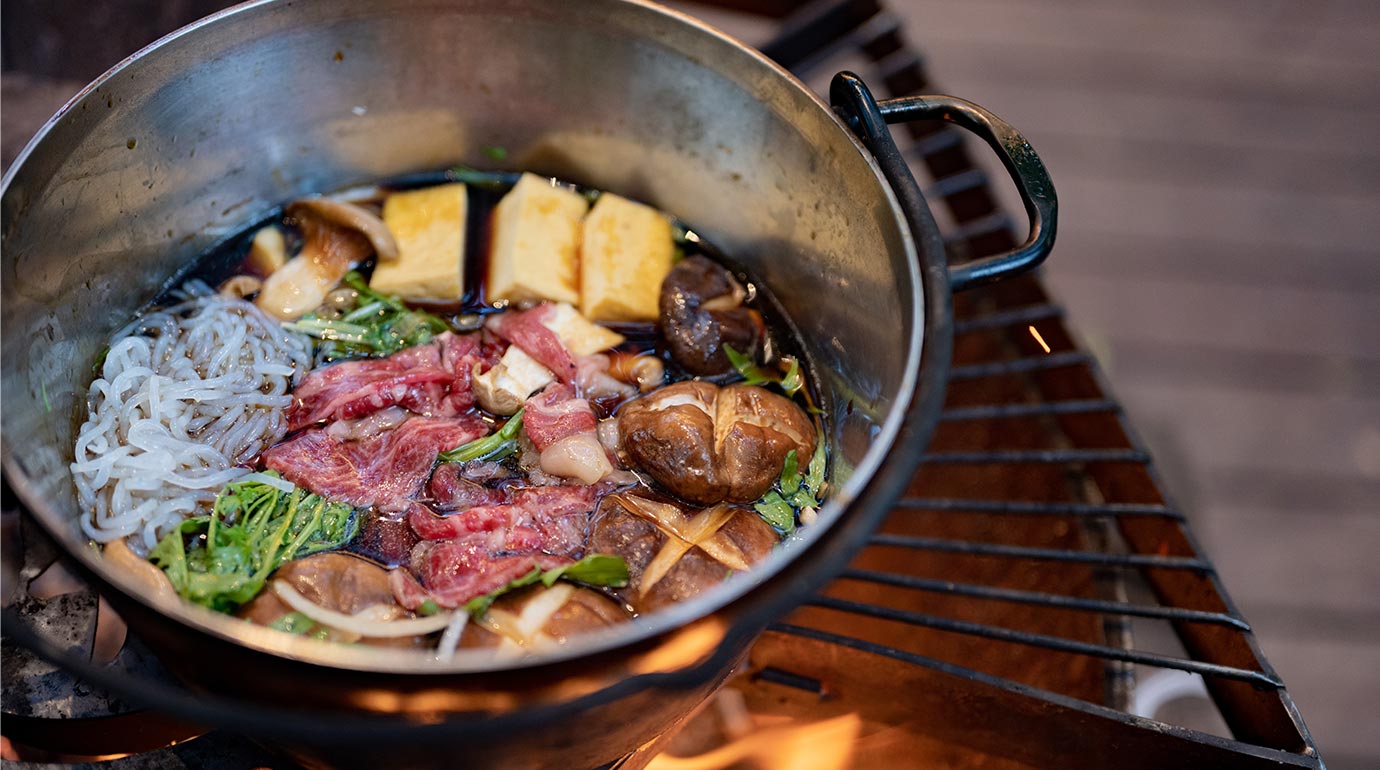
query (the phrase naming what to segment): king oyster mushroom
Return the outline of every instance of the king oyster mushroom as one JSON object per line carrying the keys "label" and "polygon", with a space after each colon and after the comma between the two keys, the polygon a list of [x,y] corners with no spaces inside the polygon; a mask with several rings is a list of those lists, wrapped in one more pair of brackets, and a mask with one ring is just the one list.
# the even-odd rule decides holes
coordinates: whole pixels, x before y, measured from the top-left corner
{"label": "king oyster mushroom", "polygon": [[300,253],[272,272],[265,280],[255,303],[262,309],[281,320],[293,320],[321,305],[329,291],[336,287],[347,272],[373,253],[381,261],[395,261],[398,257],[398,247],[391,233],[379,217],[357,205],[324,198],[306,198],[294,202],[287,207],[287,214],[296,219],[304,235],[304,244]]}

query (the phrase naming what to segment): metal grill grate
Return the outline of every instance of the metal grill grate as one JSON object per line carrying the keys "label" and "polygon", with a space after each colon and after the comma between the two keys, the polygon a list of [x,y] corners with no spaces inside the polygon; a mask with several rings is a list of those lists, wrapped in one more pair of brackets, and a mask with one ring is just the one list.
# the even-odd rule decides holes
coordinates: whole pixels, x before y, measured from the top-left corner
{"label": "metal grill grate", "polygon": [[[1162,767],[1166,765],[1240,767],[1323,767],[1315,746],[1283,684],[1260,653],[1248,622],[1236,611],[1180,511],[1165,499],[1149,454],[1126,420],[1090,355],[1079,349],[1063,324],[1064,314],[1036,278],[1028,277],[956,298],[956,345],[952,381],[939,432],[914,485],[850,570],[793,618],[775,625],[754,651],[749,698],[754,708],[825,716],[854,708],[882,727],[902,727],[919,736],[906,745],[921,767],[947,760],[964,767],[977,752],[1040,767]],[[873,0],[813,3],[785,21],[782,35],[763,49],[806,79],[851,66],[895,97],[931,91],[920,57],[907,45],[898,22]],[[1012,226],[956,129],[936,124],[908,124],[908,154],[916,171],[933,179],[926,195],[953,220],[946,241],[955,262],[1011,248]],[[1136,672],[1152,675],[1159,670],[1200,675],[1230,738],[1128,715]],[[1140,631],[1158,647],[1181,647],[1167,652],[1136,645]],[[896,755],[891,744],[875,759]]]}

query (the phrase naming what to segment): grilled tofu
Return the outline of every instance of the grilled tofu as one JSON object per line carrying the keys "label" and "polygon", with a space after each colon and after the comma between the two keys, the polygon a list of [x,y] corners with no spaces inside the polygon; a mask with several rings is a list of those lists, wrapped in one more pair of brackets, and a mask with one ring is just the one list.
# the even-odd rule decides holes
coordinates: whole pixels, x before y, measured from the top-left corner
{"label": "grilled tofu", "polygon": [[455,183],[391,194],[383,205],[383,221],[396,239],[400,254],[396,261],[378,263],[370,281],[370,287],[382,293],[396,295],[406,299],[457,301],[463,296],[463,265],[467,204],[466,185]]}
{"label": "grilled tofu", "polygon": [[581,256],[581,309],[585,317],[594,321],[655,321],[658,317],[658,300],[663,279],[671,269],[673,246],[671,223],[659,210],[604,192],[584,222]]}
{"label": "grilled tofu", "polygon": [[566,303],[557,303],[550,314],[541,324],[554,332],[573,357],[579,358],[610,349],[622,344],[626,338],[609,329],[590,322],[571,305]]}
{"label": "grilled tofu", "polygon": [[588,203],[583,196],[567,189],[553,187],[547,179],[526,172],[494,209],[492,250],[490,254],[487,299],[519,302],[545,300],[578,303],[580,299],[578,257],[582,220],[588,209]]}

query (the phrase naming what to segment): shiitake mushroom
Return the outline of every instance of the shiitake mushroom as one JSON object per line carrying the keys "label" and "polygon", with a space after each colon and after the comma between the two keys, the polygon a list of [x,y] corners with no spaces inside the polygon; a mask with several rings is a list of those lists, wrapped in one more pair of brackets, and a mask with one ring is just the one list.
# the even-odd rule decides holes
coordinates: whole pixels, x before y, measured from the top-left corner
{"label": "shiitake mushroom", "polygon": [[689,510],[678,504],[641,495],[617,494],[605,497],[592,520],[588,550],[622,557],[629,567],[629,585],[616,593],[639,613],[651,612],[689,599],[722,583],[734,572],[746,570],[766,559],[780,539],[775,531],[752,509],[721,504],[704,510]]}
{"label": "shiitake mushroom", "polygon": [[743,306],[747,293],[724,267],[701,255],[693,255],[680,260],[663,280],[658,303],[662,333],[673,360],[686,371],[695,376],[711,376],[731,372],[731,364],[724,350],[724,345],[730,345],[738,352],[751,356],[755,354],[765,329],[762,317],[756,310]]}
{"label": "shiitake mushroom", "polygon": [[778,479],[788,453],[794,449],[798,458],[809,458],[815,449],[816,434],[803,410],[791,400],[754,385],[736,384],[723,387],[705,381],[686,381],[666,386],[622,406],[618,422],[621,445],[629,460],[678,497],[693,503],[710,504],[725,500],[744,504],[759,499]]}

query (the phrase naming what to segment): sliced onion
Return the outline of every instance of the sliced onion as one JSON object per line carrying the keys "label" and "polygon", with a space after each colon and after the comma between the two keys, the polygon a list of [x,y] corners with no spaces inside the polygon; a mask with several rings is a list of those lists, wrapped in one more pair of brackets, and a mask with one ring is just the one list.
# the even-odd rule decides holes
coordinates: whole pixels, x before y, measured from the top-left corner
{"label": "sliced onion", "polygon": [[447,625],[437,646],[437,659],[444,661],[448,661],[454,656],[464,630],[469,619],[469,613],[464,611],[451,612],[452,621]]}
{"label": "sliced onion", "polygon": [[294,610],[322,625],[344,631],[352,632],[368,638],[398,638],[428,634],[443,629],[451,623],[453,613],[449,613],[411,619],[386,621],[374,620],[362,616],[373,608],[367,608],[356,615],[349,615],[329,609],[313,603],[285,582],[278,579],[271,584],[277,596]]}

